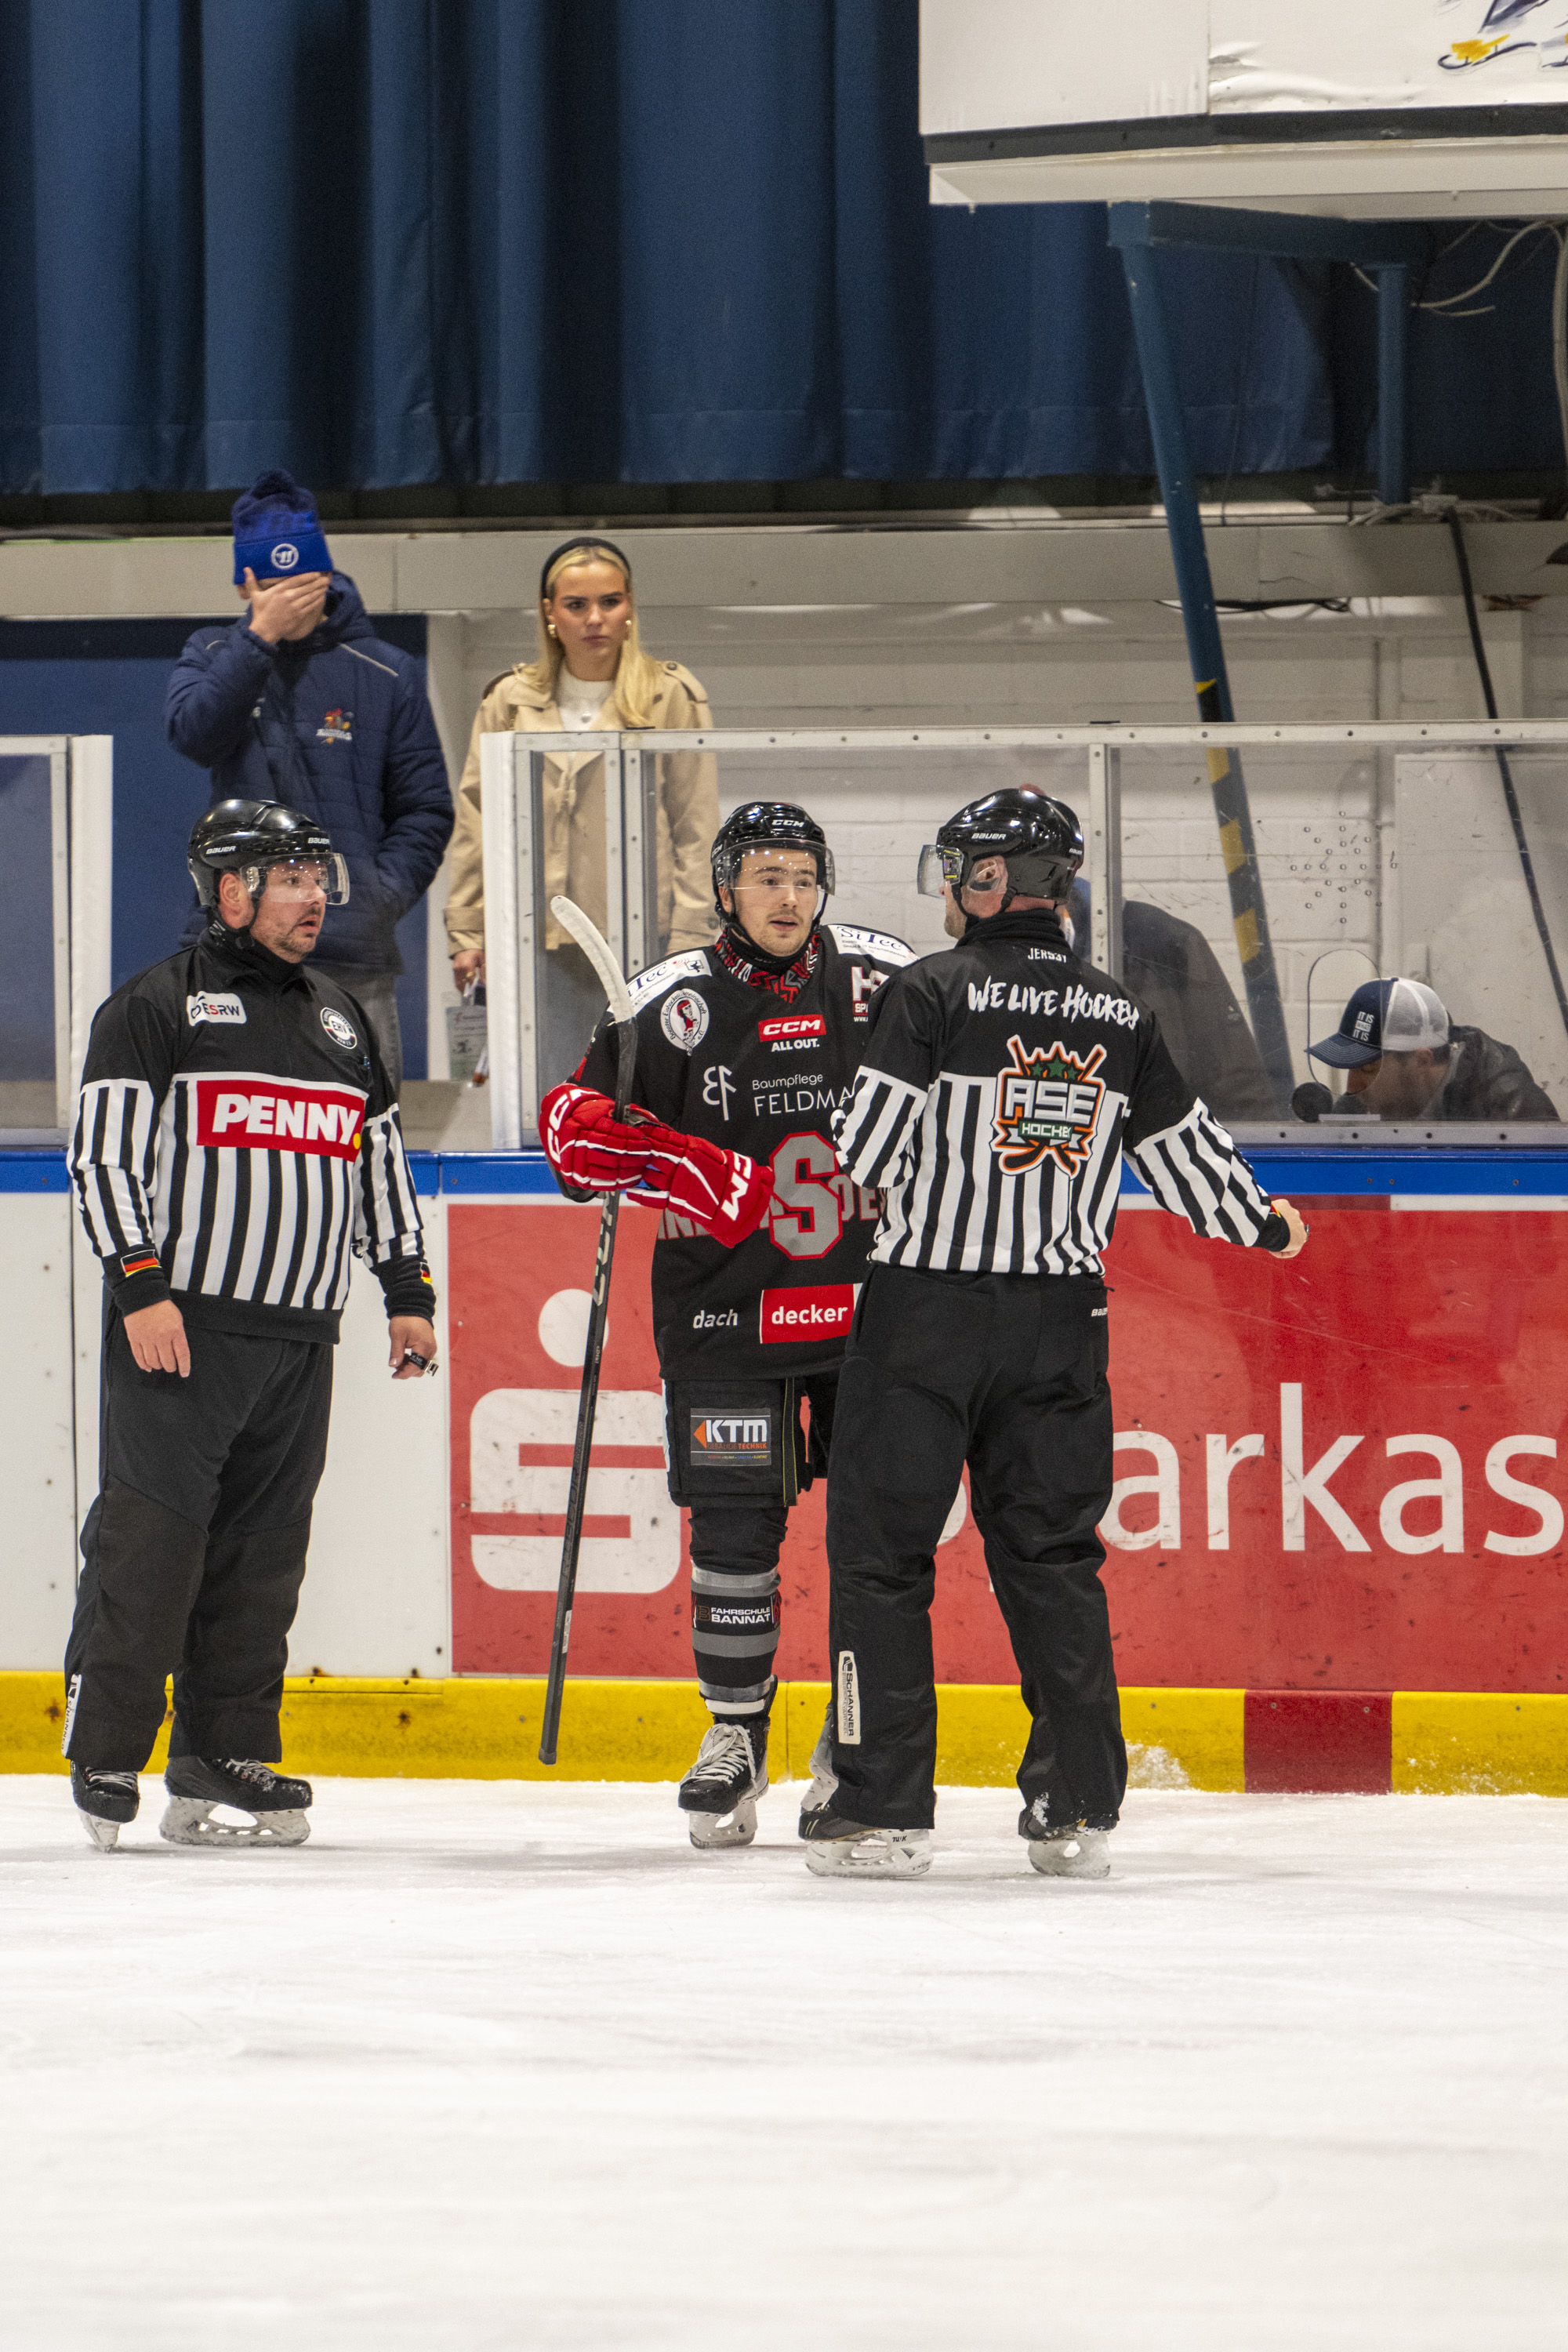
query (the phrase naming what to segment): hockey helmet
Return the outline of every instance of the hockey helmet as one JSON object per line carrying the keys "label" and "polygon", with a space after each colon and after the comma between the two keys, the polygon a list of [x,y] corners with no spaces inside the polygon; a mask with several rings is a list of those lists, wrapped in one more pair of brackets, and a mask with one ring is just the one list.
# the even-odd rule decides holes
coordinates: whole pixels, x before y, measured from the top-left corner
{"label": "hockey helmet", "polygon": [[239,874],[255,902],[263,888],[267,872],[271,866],[300,861],[321,866],[328,905],[341,906],[349,900],[348,870],[323,826],[315,819],[278,802],[232,798],[214,804],[198,819],[188,840],[187,865],[203,907],[216,908],[219,876],[226,871]]}
{"label": "hockey helmet", "polygon": [[1083,862],[1084,842],[1076,814],[1065,803],[1033,787],[1005,787],[963,807],[940,828],[936,844],[921,849],[916,884],[921,895],[941,898],[945,884],[962,891],[977,864],[998,856],[1005,859],[1007,880],[1004,907],[1016,895],[1051,898],[1063,897]]}
{"label": "hockey helmet", "polygon": [[721,888],[733,889],[745,853],[767,848],[797,847],[812,853],[816,865],[820,893],[816,919],[820,920],[826,897],[835,890],[835,864],[823,830],[804,809],[793,803],[755,802],[736,809],[719,829],[712,845],[711,866],[716,910],[724,920],[731,919],[719,895]]}

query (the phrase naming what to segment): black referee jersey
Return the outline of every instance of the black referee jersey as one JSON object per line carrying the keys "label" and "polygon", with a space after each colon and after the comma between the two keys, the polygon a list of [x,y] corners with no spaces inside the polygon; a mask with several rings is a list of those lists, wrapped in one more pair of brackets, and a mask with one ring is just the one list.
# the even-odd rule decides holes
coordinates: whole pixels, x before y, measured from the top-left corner
{"label": "black referee jersey", "polygon": [[833,1120],[840,1162],[858,1185],[882,1189],[886,1206],[871,1252],[873,1263],[940,1271],[1096,1276],[1114,1225],[1124,1148],[1163,1206],[1184,1216],[1199,1234],[1272,1250],[1285,1247],[1289,1233],[1246,1161],[1176,1069],[1152,1013],[1121,985],[1075,957],[1054,912],[1002,913],[973,927],[951,952],[931,954],[892,978],[872,1003],[870,1032],[850,1097]]}
{"label": "black referee jersey", "polygon": [[86,1226],[115,1305],[129,1314],[173,1295],[188,1321],[238,1334],[335,1341],[349,1284],[351,1251],[357,1250],[378,1276],[391,1314],[427,1316],[434,1306],[417,1201],[391,1091],[363,1011],[332,980],[275,956],[240,931],[204,939],[134,977],[103,1002],[91,1026],[69,1159]]}

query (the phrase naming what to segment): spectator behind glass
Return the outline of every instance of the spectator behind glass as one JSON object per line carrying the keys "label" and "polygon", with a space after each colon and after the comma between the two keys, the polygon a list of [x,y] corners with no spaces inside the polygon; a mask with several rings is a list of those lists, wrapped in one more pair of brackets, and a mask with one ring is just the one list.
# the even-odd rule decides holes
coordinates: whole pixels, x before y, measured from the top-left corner
{"label": "spectator behind glass", "polygon": [[1417,981],[1399,978],[1363,983],[1346,1003],[1337,1034],[1308,1048],[1312,1059],[1345,1070],[1348,1107],[1361,1115],[1388,1121],[1485,1120],[1498,1123],[1557,1119],[1555,1108],[1515,1049],[1472,1026],[1451,1024],[1444,1004],[1430,986]]}
{"label": "spectator behind glass", "polygon": [[[351,887],[347,905],[329,908],[313,967],[348,989],[365,1013],[395,1092],[402,1081],[402,1052],[395,985],[403,965],[395,937],[395,925],[426,891],[439,867],[453,821],[449,782],[417,660],[376,637],[353,580],[334,571],[310,494],[283,470],[265,474],[234,504],[234,581],[249,614],[229,626],[206,625],[191,635],[170,680],[164,716],[170,740],[182,753],[211,771],[212,798],[281,801],[324,825],[346,862]],[[199,941],[209,918],[194,904],[182,944]]]}
{"label": "spectator behind glass", "polygon": [[[1195,927],[1145,901],[1122,901],[1122,982],[1155,1015],[1163,1036],[1182,1076],[1217,1118],[1235,1122],[1268,1122],[1281,1116],[1249,1027],[1208,941]],[[1088,955],[1089,940],[1089,895],[1081,878],[1074,886],[1069,902],[1071,936],[1078,952]]]}
{"label": "spectator behind glass", "polygon": [[[713,723],[703,686],[679,662],[656,660],[641,647],[629,562],[614,543],[591,536],[571,539],[552,551],[542,571],[537,613],[538,656],[494,679],[480,700],[460,785],[446,914],[454,979],[459,990],[484,974],[484,921],[479,740],[488,732],[566,732],[601,729],[707,729]],[[710,857],[719,822],[715,763],[710,754],[678,752],[658,758],[658,956],[706,946],[715,935]],[[544,906],[557,894],[569,895],[603,929],[606,925],[603,756],[548,758],[543,761]],[[551,1082],[564,1077],[581,1056],[603,1005],[603,992],[581,951],[547,915],[543,941],[548,956],[544,1062]]]}

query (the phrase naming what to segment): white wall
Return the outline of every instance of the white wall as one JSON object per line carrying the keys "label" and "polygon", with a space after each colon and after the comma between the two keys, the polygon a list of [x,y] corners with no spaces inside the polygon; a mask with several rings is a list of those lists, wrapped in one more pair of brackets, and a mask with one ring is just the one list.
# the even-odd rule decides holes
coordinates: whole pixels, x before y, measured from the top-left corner
{"label": "white wall", "polygon": [[58,1666],[74,1601],[76,1522],[71,1338],[71,1203],[65,1194],[0,1193],[0,1214],[11,1307],[0,1429],[0,1488],[5,1494],[7,1528],[4,1574],[0,1576],[0,1668]]}

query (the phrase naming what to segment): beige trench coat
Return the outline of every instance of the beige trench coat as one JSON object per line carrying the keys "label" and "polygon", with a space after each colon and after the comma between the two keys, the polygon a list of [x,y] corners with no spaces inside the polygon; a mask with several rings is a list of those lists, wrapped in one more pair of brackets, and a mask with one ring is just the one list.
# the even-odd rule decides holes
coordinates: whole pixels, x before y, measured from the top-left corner
{"label": "beige trench coat", "polygon": [[[709,753],[674,752],[658,758],[658,930],[670,953],[705,945],[716,935],[710,856],[719,820],[715,760]],[[480,738],[488,732],[564,732],[558,706],[523,676],[521,665],[491,683],[478,710],[458,795],[446,920],[451,955],[484,946],[483,866],[480,797]],[[554,894],[568,894],[603,928],[605,922],[605,764],[603,757],[550,756],[543,763],[545,904]],[[653,728],[701,730],[713,724],[703,687],[682,665],[662,662],[651,715]],[[595,728],[616,730],[624,724],[612,694],[595,719]],[[554,950],[568,936],[547,918],[545,946]]]}

